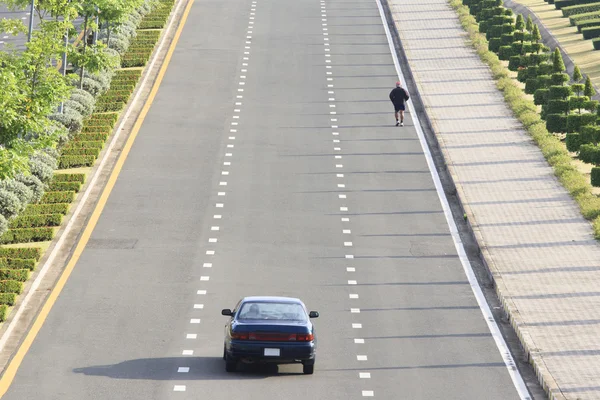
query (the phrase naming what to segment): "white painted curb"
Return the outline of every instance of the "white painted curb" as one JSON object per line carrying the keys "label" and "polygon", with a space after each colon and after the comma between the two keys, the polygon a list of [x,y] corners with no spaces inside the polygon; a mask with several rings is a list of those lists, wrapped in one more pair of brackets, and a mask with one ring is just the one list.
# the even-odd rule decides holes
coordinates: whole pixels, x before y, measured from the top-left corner
{"label": "white painted curb", "polygon": [[[472,290],[482,313],[519,396],[523,400],[531,400],[531,396],[509,350],[480,287],[461,240],[459,232],[452,215],[450,207],[423,131],[412,103],[408,101],[408,108],[413,122],[431,174],[433,179],[456,250]],[[398,76],[404,87],[407,87],[405,79],[402,73],[384,11],[380,0],[375,0],[377,4],[384,27],[390,49]]]}
{"label": "white painted curb", "polygon": [[[87,202],[91,192],[94,188],[107,160],[120,136],[126,122],[128,121],[134,107],[138,102],[142,92],[142,88],[146,87],[150,74],[148,73],[144,78],[134,98],[122,119],[103,157],[79,203],[61,236],[57,242],[55,247],[41,269],[38,275],[32,284],[29,291],[18,308],[11,322],[0,339],[0,351],[2,351],[21,316],[40,284],[57,255],[62,248],[68,234],[72,231],[74,223],[84,206]],[[153,69],[157,59],[175,22],[175,18],[172,17],[164,33],[157,49],[151,63],[147,66],[146,71],[150,71]],[[185,0],[178,0],[176,8],[172,12],[172,16],[176,16]]]}

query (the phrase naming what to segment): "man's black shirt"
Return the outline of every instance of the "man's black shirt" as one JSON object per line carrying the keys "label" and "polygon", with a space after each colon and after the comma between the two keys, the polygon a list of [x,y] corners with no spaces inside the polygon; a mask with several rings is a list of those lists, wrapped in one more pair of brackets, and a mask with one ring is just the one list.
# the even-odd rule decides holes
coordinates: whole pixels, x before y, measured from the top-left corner
{"label": "man's black shirt", "polygon": [[392,101],[394,105],[403,105],[405,101],[409,99],[409,96],[405,89],[401,87],[395,87],[390,93],[389,97],[391,101]]}

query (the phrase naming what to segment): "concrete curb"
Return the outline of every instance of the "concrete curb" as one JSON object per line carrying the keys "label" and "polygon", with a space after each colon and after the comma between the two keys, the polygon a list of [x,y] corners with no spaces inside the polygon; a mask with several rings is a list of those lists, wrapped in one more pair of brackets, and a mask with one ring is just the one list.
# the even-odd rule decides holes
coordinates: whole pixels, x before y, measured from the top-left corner
{"label": "concrete curb", "polygon": [[[445,173],[447,179],[442,182],[447,195],[456,197],[458,208],[467,216],[466,220],[467,232],[478,245],[478,255],[480,260],[494,285],[495,292],[500,302],[505,316],[515,332],[527,358],[527,362],[533,367],[538,380],[550,400],[566,400],[542,359],[538,359],[535,345],[526,328],[522,327],[525,322],[521,320],[519,310],[510,299],[503,296],[507,291],[502,278],[494,264],[494,260],[488,250],[484,239],[477,225],[477,221],[470,207],[461,200],[466,197],[461,185],[452,167],[452,161],[443,143],[443,139],[437,136],[436,122],[430,117],[420,92],[418,84],[414,76],[389,6],[389,0],[382,0],[385,12],[390,24],[397,53],[406,75],[412,101],[417,104],[418,116],[424,126],[428,127],[426,137],[432,153],[437,154],[441,157],[435,157],[438,172]],[[455,221],[459,219],[455,210],[454,212]]]}

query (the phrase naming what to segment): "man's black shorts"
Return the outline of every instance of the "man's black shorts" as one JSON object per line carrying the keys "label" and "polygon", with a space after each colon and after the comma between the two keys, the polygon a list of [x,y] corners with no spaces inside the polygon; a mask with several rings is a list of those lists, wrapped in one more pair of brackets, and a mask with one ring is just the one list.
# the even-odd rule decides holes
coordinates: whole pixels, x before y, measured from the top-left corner
{"label": "man's black shorts", "polygon": [[405,109],[405,104],[403,103],[401,104],[394,104],[394,108],[396,112],[400,111],[404,111]]}

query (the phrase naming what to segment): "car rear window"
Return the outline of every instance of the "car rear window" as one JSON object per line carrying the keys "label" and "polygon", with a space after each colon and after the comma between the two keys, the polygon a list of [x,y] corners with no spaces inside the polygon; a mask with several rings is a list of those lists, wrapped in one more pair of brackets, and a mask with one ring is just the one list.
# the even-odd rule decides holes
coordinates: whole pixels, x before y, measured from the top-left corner
{"label": "car rear window", "polygon": [[256,302],[246,302],[241,307],[237,314],[237,320],[281,320],[302,321],[306,321],[306,314],[304,309],[300,304],[294,303]]}

